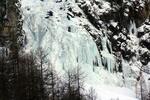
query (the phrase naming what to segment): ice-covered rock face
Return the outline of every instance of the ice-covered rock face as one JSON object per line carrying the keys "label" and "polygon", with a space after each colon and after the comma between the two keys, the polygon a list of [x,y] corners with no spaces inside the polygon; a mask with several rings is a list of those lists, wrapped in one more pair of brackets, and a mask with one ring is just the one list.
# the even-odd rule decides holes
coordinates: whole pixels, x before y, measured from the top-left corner
{"label": "ice-covered rock face", "polygon": [[[62,68],[66,69],[67,68],[76,67],[78,63],[83,65],[88,64],[92,66],[93,66],[93,62],[97,60],[97,62],[101,67],[100,63],[101,64],[99,53],[97,49],[96,45],[90,36],[82,26],[82,23],[84,23],[85,19],[81,18],[71,18],[71,16],[68,11],[69,6],[72,6],[71,2],[56,2],[55,0],[42,2],[40,0],[35,2],[36,1],[32,0],[28,2],[27,0],[23,0],[22,3],[23,7],[22,5],[24,16],[24,30],[26,31],[28,40],[27,49],[35,49],[39,47],[43,47],[49,54],[49,58],[53,66]],[[76,5],[75,7],[74,5],[75,9],[79,10]],[[53,14],[49,15],[48,16],[48,12],[50,12]]]}
{"label": "ice-covered rock face", "polygon": [[[106,84],[109,85],[121,86],[125,86],[133,88],[136,77],[129,77],[133,75],[131,66],[136,69],[136,64],[141,64],[139,60],[139,52],[138,54],[139,47],[139,43],[147,37],[144,35],[141,40],[137,38],[139,31],[136,26],[136,20],[132,19],[129,19],[129,11],[128,7],[123,8],[123,11],[121,12],[119,4],[124,2],[129,6],[131,6],[129,0],[118,1],[117,4],[108,0],[21,0],[24,24],[23,25],[27,38],[26,51],[35,50],[39,48],[37,47],[42,47],[48,54],[49,61],[52,66],[56,68],[58,72],[62,72],[68,69],[79,66],[81,67],[87,76],[86,84],[89,86],[93,86],[96,88],[101,88],[98,86]],[[123,75],[119,73],[109,73],[114,71],[116,72],[120,71],[121,73],[123,70]],[[121,13],[124,17],[120,16]]]}
{"label": "ice-covered rock face", "polygon": [[[37,1],[33,0],[23,0],[21,1],[22,5],[23,17],[24,23],[23,27],[25,31],[27,38],[26,52],[27,51],[28,51],[36,49],[39,47],[41,47],[48,53],[48,57],[51,64],[53,66],[59,71],[67,70],[68,69],[79,66],[83,68],[86,74],[87,73],[91,77],[95,77],[95,75],[96,75],[100,76],[95,72],[99,73],[101,68],[103,70],[104,66],[112,73],[114,69],[116,64],[114,55],[112,54],[111,45],[107,37],[107,35],[96,29],[90,23],[82,11],[75,2],[74,0],[64,0],[60,1],[56,0],[46,0],[42,1],[38,0]],[[98,51],[97,46],[95,42],[85,27],[86,25],[90,27],[91,33],[92,34],[96,34],[101,37],[102,43],[102,47],[103,49],[101,53]],[[100,78],[98,78],[94,81],[98,81],[102,84],[104,81],[100,82]],[[118,79],[117,81],[114,81],[114,84],[120,84]],[[95,73],[90,75],[89,73]],[[110,83],[112,82],[108,82],[106,83]]]}

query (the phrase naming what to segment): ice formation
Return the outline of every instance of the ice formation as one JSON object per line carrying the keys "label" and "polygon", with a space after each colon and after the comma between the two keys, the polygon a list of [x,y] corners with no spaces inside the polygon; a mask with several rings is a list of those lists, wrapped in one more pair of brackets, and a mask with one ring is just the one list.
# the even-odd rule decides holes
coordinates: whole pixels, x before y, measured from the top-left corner
{"label": "ice formation", "polygon": [[[120,73],[112,73],[116,65],[116,59],[112,52],[111,44],[105,32],[104,32],[102,36],[101,30],[94,34],[101,34],[100,36],[103,50],[101,51],[101,55],[99,52],[95,42],[87,31],[84,27],[84,25],[89,24],[91,28],[96,29],[91,25],[82,11],[75,2],[75,0],[42,0],[44,1],[38,0],[21,0],[23,17],[24,22],[23,27],[27,36],[27,40],[26,51],[35,50],[39,47],[42,47],[48,53],[48,57],[50,62],[53,67],[55,67],[58,72],[63,72],[68,69],[75,67],[80,66],[87,76],[85,83],[87,87],[94,87],[99,97],[103,100],[110,100],[111,98],[115,99],[124,100],[136,100],[134,94],[130,90],[125,88],[121,88],[120,86],[124,86],[124,82]],[[71,12],[68,10],[71,6],[76,12],[81,12],[81,17],[73,16]],[[103,1],[102,3],[104,7],[100,12],[104,12],[105,8],[110,9],[109,3]],[[130,27],[130,33],[136,31],[135,24],[131,22],[133,26]],[[108,71],[104,70],[104,65],[107,66]],[[113,22],[111,23],[115,26],[118,24]],[[111,86],[107,88],[105,85]],[[125,62],[124,67],[125,65],[129,66]],[[114,90],[114,93],[109,92]],[[131,94],[127,94],[128,91]]]}

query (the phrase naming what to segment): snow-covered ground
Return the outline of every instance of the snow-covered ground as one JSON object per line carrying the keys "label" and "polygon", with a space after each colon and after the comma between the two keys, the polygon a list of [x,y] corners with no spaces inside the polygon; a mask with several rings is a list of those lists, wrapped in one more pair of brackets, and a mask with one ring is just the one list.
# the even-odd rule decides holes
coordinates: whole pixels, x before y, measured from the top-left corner
{"label": "snow-covered ground", "polygon": [[[48,57],[51,64],[59,72],[63,72],[68,69],[75,67],[80,66],[87,76],[85,83],[85,87],[90,88],[88,87],[92,87],[95,89],[98,96],[98,100],[136,100],[135,96],[134,91],[124,87],[124,81],[122,78],[122,74],[118,73],[110,73],[114,68],[116,63],[114,55],[109,52],[106,45],[109,41],[106,36],[101,37],[102,39],[102,45],[104,49],[101,52],[103,59],[101,59],[99,52],[95,43],[89,33],[84,29],[83,25],[89,24],[91,28],[95,29],[89,22],[86,17],[82,11],[75,2],[75,0],[38,0],[21,0],[23,16],[24,23],[23,28],[25,31],[28,41],[26,47],[27,52],[31,50],[36,49],[39,47],[43,47],[45,51],[49,53]],[[71,12],[68,9],[71,7],[74,11],[83,13],[81,17],[73,16]],[[105,9],[110,9],[108,2],[103,1],[102,3],[104,7],[100,12],[103,13]],[[103,68],[102,62],[108,66],[108,71],[104,70]],[[98,30],[96,34],[102,34]],[[98,64],[93,65],[94,61]],[[111,44],[110,45],[111,48]]]}
{"label": "snow-covered ground", "polygon": [[106,85],[104,86],[96,86],[94,87],[98,89],[96,89],[97,95],[97,100],[139,100],[135,98],[135,94],[130,89],[122,87],[123,88],[119,87],[114,87]]}

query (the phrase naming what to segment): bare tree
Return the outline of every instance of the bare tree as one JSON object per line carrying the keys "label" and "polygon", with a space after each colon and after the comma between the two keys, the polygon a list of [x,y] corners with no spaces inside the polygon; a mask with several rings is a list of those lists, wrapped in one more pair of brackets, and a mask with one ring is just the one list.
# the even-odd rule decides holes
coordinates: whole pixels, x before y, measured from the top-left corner
{"label": "bare tree", "polygon": [[6,54],[6,50],[7,49],[4,48],[0,49],[0,98],[1,100],[5,100],[9,99],[9,95],[8,91],[9,93],[8,89],[9,91],[8,84],[8,77],[7,70],[9,69],[6,68],[7,64],[6,65],[7,60],[6,57],[7,59]]}
{"label": "bare tree", "polygon": [[49,88],[49,96],[50,100],[57,100],[57,96],[56,98],[57,92],[57,83],[58,85],[57,80],[58,78],[56,72],[53,67],[54,66],[50,66],[50,68],[48,69],[50,69],[48,73],[50,73],[46,75],[48,75],[48,82],[47,83],[49,84],[47,84]]}
{"label": "bare tree", "polygon": [[92,88],[90,88],[88,93],[87,96],[87,100],[97,100],[97,95],[94,89]]}
{"label": "bare tree", "polygon": [[66,92],[65,92],[63,100],[71,100],[69,99],[76,100],[83,100],[83,94],[81,92],[83,89],[84,91],[83,87],[84,81],[83,81],[85,77],[84,78],[84,73],[82,72],[80,67],[76,67],[78,68],[71,69],[66,72],[67,76],[66,74],[67,78],[66,85],[67,89],[66,87]]}
{"label": "bare tree", "polygon": [[36,53],[37,57],[37,61],[39,62],[40,70],[40,71],[41,85],[41,100],[44,100],[42,98],[44,98],[44,94],[42,93],[44,93],[44,89],[42,88],[44,84],[44,78],[43,80],[44,76],[43,78],[44,72],[43,74],[44,66],[45,62],[46,64],[46,59],[47,55],[45,51],[40,47],[39,47]]}

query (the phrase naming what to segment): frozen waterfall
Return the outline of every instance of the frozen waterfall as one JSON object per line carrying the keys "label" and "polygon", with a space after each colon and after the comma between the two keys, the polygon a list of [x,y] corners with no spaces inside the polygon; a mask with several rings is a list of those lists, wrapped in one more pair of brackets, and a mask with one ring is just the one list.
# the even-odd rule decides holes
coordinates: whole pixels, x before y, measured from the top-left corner
{"label": "frozen waterfall", "polygon": [[[96,44],[93,40],[89,33],[87,32],[83,26],[83,25],[90,24],[88,20],[86,18],[84,13],[82,17],[71,16],[67,16],[69,12],[67,8],[71,7],[75,10],[83,13],[74,0],[66,0],[68,1],[63,0],[62,2],[56,2],[56,0],[43,0],[45,1],[37,0],[21,0],[23,16],[24,24],[23,23],[23,28],[25,31],[27,38],[26,52],[30,51],[31,50],[35,50],[39,47],[45,48],[44,49],[47,53],[48,51],[48,57],[51,64],[58,72],[63,72],[68,69],[80,66],[87,76],[86,80],[85,82],[87,87],[94,87],[99,94],[102,94],[98,96],[105,96],[109,94],[109,90],[100,93],[100,91],[104,91],[104,88],[100,86],[103,85],[118,86],[122,86],[122,80],[121,78],[122,76],[118,74],[112,73],[116,63],[115,62],[115,58],[113,54],[112,53],[111,44],[108,39],[107,36],[101,36],[103,49],[99,54]],[[136,100],[131,98],[133,97],[123,96],[128,98],[128,100]],[[108,70],[108,71],[104,70],[104,66],[106,66]],[[110,100],[109,96],[104,98],[108,98],[104,100]],[[48,12],[54,13],[48,16]],[[115,97],[118,97],[118,94],[115,94]],[[122,89],[118,89],[119,92]],[[108,46],[109,48],[111,50],[108,50]],[[92,25],[89,27],[93,27]],[[114,95],[111,96],[114,97]]]}
{"label": "frozen waterfall", "polygon": [[[51,64],[61,70],[64,68],[66,69],[72,67],[70,68],[75,67],[78,65],[83,66],[85,66],[89,65],[90,67],[94,67],[93,62],[98,62],[97,67],[102,67],[100,55],[97,49],[97,47],[91,36],[90,37],[89,33],[79,24],[86,23],[87,20],[80,18],[73,18],[69,21],[66,16],[67,10],[66,2],[61,2],[63,3],[58,4],[55,2],[50,1],[44,2],[38,1],[34,2],[34,0],[29,1],[25,0],[22,0],[22,8],[24,16],[23,16],[25,21],[23,26],[25,31],[27,35],[28,42],[26,47],[28,51],[29,50],[35,49],[39,47],[43,47],[49,54],[48,58],[49,57]],[[101,53],[103,57],[103,63],[107,66],[109,71],[112,71],[115,64],[115,61],[112,54],[109,53],[108,50],[107,46],[108,40],[106,36],[102,38],[103,42],[102,42],[104,50]],[[50,18],[45,18],[48,11],[53,11],[54,15],[49,17]],[[75,7],[77,10],[81,10],[76,6],[74,4],[74,9]],[[64,10],[60,10],[60,7],[63,7]],[[70,31],[68,31],[68,28],[70,28]]]}

